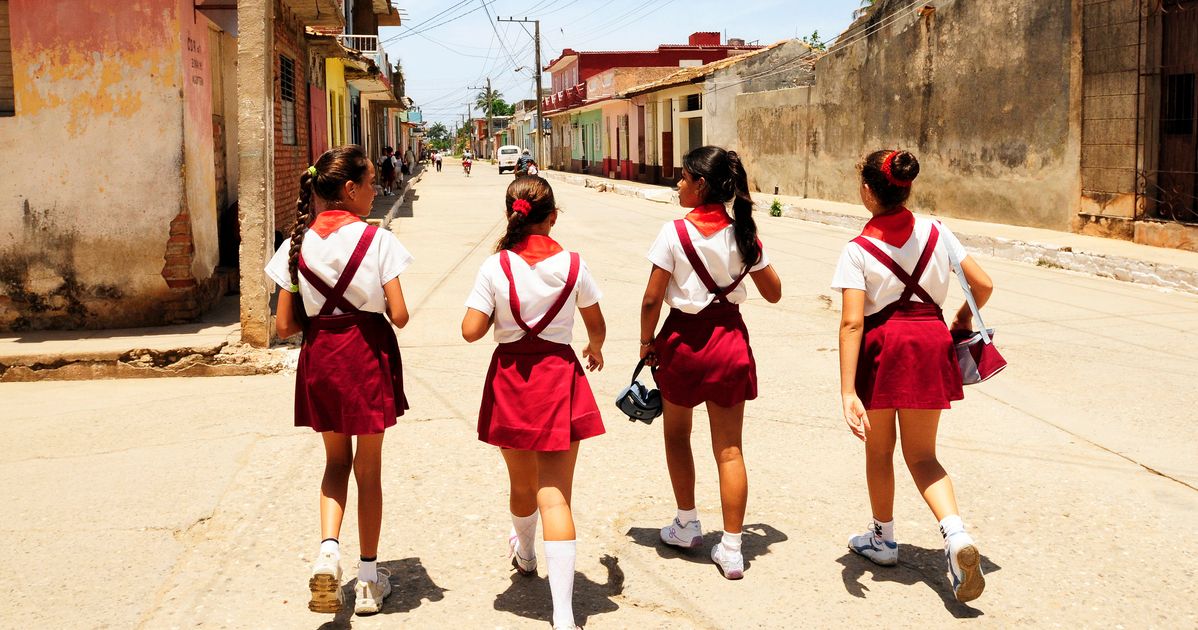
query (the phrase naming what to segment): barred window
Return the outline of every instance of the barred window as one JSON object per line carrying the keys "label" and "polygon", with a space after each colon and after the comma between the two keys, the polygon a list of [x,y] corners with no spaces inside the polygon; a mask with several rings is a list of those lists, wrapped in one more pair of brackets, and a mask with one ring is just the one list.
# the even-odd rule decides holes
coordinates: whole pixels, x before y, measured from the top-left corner
{"label": "barred window", "polygon": [[15,116],[15,100],[12,58],[11,53],[11,38],[9,20],[9,0],[0,0],[0,116]]}
{"label": "barred window", "polygon": [[295,75],[294,60],[280,54],[280,90],[282,106],[281,117],[283,143],[289,145],[297,145],[296,124],[296,108]]}

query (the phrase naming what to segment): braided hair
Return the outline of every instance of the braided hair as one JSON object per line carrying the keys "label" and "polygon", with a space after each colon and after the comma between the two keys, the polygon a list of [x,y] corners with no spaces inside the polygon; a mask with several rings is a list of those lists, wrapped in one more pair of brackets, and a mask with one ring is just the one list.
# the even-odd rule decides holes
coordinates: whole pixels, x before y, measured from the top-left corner
{"label": "braided hair", "polygon": [[510,249],[526,239],[530,228],[545,221],[557,209],[552,188],[546,179],[538,176],[523,176],[514,180],[507,189],[505,201],[508,223],[506,231],[496,244],[495,252]]}
{"label": "braided hair", "polygon": [[683,168],[696,179],[703,178],[706,182],[703,202],[727,204],[732,201],[735,238],[744,263],[751,267],[761,260],[762,252],[757,240],[757,228],[752,215],[753,203],[748,188],[747,174],[737,152],[714,146],[703,146],[689,152],[683,159]]}
{"label": "braided hair", "polygon": [[297,203],[297,218],[291,234],[288,262],[292,285],[298,285],[298,260],[305,234],[315,216],[313,205],[316,197],[330,205],[340,201],[346,181],[353,181],[364,185],[369,175],[370,161],[362,148],[353,144],[329,150],[322,154],[315,164],[300,176],[300,193]]}

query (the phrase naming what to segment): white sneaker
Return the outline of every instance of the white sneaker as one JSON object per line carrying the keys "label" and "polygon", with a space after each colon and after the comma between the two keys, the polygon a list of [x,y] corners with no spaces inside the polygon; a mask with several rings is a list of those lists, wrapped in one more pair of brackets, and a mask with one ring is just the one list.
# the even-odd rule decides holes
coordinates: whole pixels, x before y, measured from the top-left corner
{"label": "white sneaker", "polygon": [[535,551],[530,559],[526,559],[520,555],[519,537],[513,533],[509,538],[509,557],[512,565],[521,576],[536,576],[537,560],[535,555]]}
{"label": "white sneaker", "polygon": [[321,553],[314,564],[309,582],[311,597],[308,607],[310,611],[322,613],[338,613],[343,606],[344,598],[341,587],[341,578],[342,574],[338,556],[331,553]]}
{"label": "white sneaker", "polygon": [[980,553],[977,549],[972,538],[966,533],[962,531],[948,536],[945,541],[945,550],[948,576],[956,599],[960,602],[968,602],[978,598],[984,590],[985,582],[982,570],[980,566]]}
{"label": "white sneaker", "polygon": [[358,581],[355,587],[355,615],[365,615],[378,613],[381,609],[385,598],[390,595],[392,590],[389,580],[390,574],[386,569],[377,569],[377,580],[373,582]]}
{"label": "white sneaker", "polygon": [[898,544],[894,541],[887,541],[883,539],[880,526],[872,522],[868,531],[859,535],[851,537],[848,544],[849,549],[858,554],[881,566],[895,566],[898,562]]}
{"label": "white sneaker", "polygon": [[728,550],[721,542],[713,547],[711,553],[711,558],[725,578],[731,580],[738,580],[743,578],[744,566],[743,556],[741,552]]}
{"label": "white sneaker", "polygon": [[671,524],[661,529],[660,535],[663,542],[670,545],[685,548],[695,548],[702,545],[702,534],[701,525],[698,520],[688,522],[684,526],[676,517]]}

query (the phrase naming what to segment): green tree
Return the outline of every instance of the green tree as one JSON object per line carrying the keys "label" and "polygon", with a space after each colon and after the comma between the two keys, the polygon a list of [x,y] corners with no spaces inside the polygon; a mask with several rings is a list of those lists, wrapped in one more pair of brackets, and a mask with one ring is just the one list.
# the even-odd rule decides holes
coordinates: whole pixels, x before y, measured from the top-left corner
{"label": "green tree", "polygon": [[451,143],[450,132],[448,128],[442,123],[439,122],[432,125],[427,132],[426,137],[431,146],[437,149],[448,149]]}
{"label": "green tree", "polygon": [[814,30],[810,35],[802,37],[801,41],[808,45],[811,49],[819,51],[826,51],[827,47],[826,43],[820,37],[818,30]]}
{"label": "green tree", "polygon": [[489,94],[487,90],[483,90],[476,95],[475,107],[485,114],[488,113],[488,103],[490,107],[489,112],[491,116],[504,116],[511,115],[514,111],[514,107],[503,100],[500,92],[496,90],[491,90]]}

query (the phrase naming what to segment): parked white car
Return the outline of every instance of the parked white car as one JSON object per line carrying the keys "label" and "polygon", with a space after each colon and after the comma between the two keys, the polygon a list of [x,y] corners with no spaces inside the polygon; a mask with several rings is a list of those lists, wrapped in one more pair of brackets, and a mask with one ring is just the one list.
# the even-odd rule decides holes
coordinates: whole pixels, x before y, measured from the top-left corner
{"label": "parked white car", "polygon": [[498,170],[501,175],[505,170],[514,171],[519,157],[522,151],[521,147],[513,145],[505,145],[498,148]]}

